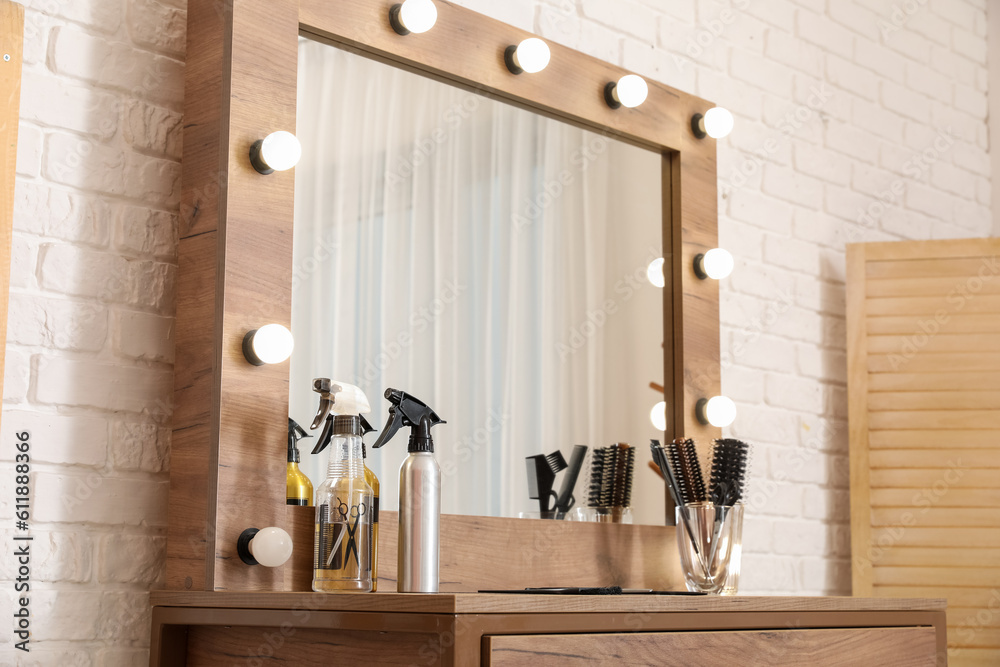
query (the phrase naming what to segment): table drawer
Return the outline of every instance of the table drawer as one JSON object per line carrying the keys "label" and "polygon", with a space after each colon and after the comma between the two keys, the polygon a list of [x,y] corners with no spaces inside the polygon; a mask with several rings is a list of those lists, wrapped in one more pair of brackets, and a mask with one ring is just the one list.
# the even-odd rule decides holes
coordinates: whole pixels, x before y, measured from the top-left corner
{"label": "table drawer", "polygon": [[883,667],[934,667],[936,650],[935,630],[931,627],[901,627],[897,628],[870,628],[695,632],[517,635],[488,635],[483,638],[485,663],[493,667],[548,666],[638,665],[720,667],[759,665],[770,667],[800,667],[876,665]]}

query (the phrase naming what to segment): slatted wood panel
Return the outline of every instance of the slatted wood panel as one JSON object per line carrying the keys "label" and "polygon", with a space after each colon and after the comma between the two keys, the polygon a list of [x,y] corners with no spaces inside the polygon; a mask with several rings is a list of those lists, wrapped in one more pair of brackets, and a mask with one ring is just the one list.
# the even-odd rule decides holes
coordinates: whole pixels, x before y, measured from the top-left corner
{"label": "slatted wood panel", "polygon": [[1000,260],[1000,239],[965,239],[950,241],[865,244],[848,247],[848,348],[853,574],[854,595],[901,596],[940,596],[948,599],[949,657],[952,665],[1000,665]]}
{"label": "slatted wood panel", "polygon": [[11,244],[13,221],[15,175],[21,80],[24,13],[22,5],[6,0],[0,0],[0,394],[3,388],[4,355],[6,340]]}

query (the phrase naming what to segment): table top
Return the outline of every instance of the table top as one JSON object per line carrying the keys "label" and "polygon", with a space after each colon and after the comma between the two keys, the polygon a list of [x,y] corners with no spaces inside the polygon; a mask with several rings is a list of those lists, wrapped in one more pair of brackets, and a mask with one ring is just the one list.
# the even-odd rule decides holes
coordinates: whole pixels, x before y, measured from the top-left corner
{"label": "table top", "polygon": [[940,599],[916,598],[809,597],[777,596],[569,595],[484,594],[476,593],[402,594],[391,592],[361,593],[257,592],[152,591],[151,605],[163,607],[264,609],[296,609],[453,614],[466,613],[570,613],[665,612],[878,611],[944,611],[947,601]]}

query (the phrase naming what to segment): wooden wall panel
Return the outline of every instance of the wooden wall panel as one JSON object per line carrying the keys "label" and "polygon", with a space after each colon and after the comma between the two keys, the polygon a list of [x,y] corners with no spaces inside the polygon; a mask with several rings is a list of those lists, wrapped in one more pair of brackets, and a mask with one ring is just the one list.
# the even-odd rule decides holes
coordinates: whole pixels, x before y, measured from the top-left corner
{"label": "wooden wall panel", "polygon": [[20,100],[24,22],[24,11],[22,6],[8,0],[0,0],[0,88],[3,92],[0,97],[0,394],[3,388],[4,360],[3,351],[6,347],[8,303],[17,147]]}
{"label": "wooden wall panel", "polygon": [[1000,462],[1000,272],[1000,239],[964,239],[949,241],[865,244],[848,246],[848,351],[853,579],[855,595],[916,596],[932,594],[949,599],[949,656],[953,665],[1000,664]]}

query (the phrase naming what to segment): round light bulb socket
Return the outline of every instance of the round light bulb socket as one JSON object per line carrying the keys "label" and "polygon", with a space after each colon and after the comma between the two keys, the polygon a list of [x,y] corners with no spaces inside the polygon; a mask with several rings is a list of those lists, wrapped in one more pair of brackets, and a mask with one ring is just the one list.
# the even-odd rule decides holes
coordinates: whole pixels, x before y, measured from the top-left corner
{"label": "round light bulb socket", "polygon": [[402,8],[402,4],[395,4],[390,9],[389,15],[390,25],[397,34],[404,36],[411,34],[411,32],[403,23],[400,17],[400,13]]}
{"label": "round light bulb socket", "polygon": [[259,358],[253,346],[253,339],[258,330],[254,329],[246,333],[242,342],[242,350],[245,357],[248,362],[255,366],[261,366],[265,365],[265,362]]}
{"label": "round light bulb socket", "polygon": [[691,128],[694,135],[697,139],[705,139],[708,135],[705,129],[704,118],[703,114],[698,113],[691,117]]}
{"label": "round light bulb socket", "polygon": [[513,74],[518,75],[524,73],[524,69],[519,66],[515,57],[518,46],[516,45],[510,45],[505,49],[504,56],[504,61],[509,71]]}
{"label": "round light bulb socket", "polygon": [[242,562],[248,565],[258,565],[259,563],[254,557],[250,550],[250,543],[260,530],[253,528],[248,528],[242,532],[237,541],[237,553]]}
{"label": "round light bulb socket", "polygon": [[258,140],[251,145],[249,154],[251,164],[257,172],[263,175],[268,175],[272,174],[276,171],[266,163],[263,158],[263,146],[264,140]]}
{"label": "round light bulb socket", "polygon": [[696,402],[696,417],[701,424],[708,425],[709,423],[706,412],[707,412],[708,399],[702,398]]}
{"label": "round light bulb socket", "polygon": [[705,280],[709,278],[709,276],[704,269],[704,263],[705,253],[700,253],[694,257],[694,272],[699,279]]}
{"label": "round light bulb socket", "polygon": [[616,94],[616,88],[617,84],[614,82],[608,82],[604,88],[604,98],[608,106],[613,109],[619,109],[623,106]]}

